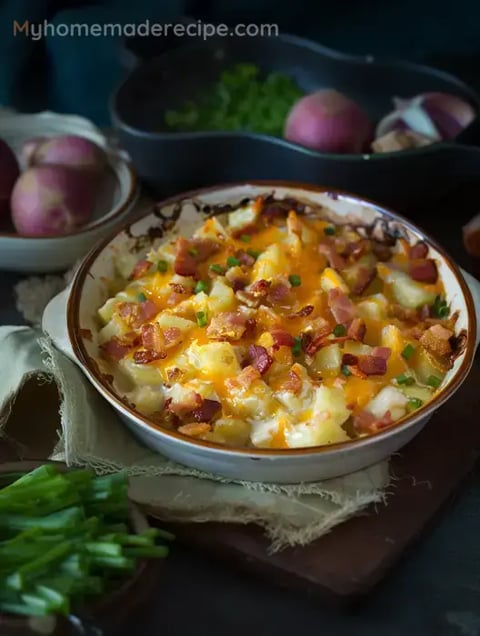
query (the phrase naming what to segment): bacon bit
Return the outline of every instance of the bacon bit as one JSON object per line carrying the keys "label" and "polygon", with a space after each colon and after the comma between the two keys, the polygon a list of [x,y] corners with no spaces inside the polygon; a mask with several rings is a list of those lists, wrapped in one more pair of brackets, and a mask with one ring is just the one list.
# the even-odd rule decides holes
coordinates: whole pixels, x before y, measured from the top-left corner
{"label": "bacon bit", "polygon": [[356,431],[360,433],[373,433],[378,431],[391,425],[393,422],[390,411],[387,411],[380,420],[377,420],[373,414],[367,411],[361,411],[354,417],[353,424]]}
{"label": "bacon bit", "polygon": [[334,245],[327,243],[320,243],[318,248],[320,253],[324,255],[327,259],[330,266],[334,269],[341,271],[347,267],[347,263],[345,259],[340,256],[336,250]]}
{"label": "bacon bit", "polygon": [[139,350],[134,352],[133,357],[136,364],[148,364],[157,360],[164,359],[167,355],[165,351],[159,352],[148,349],[143,350]]}
{"label": "bacon bit", "polygon": [[128,325],[134,329],[139,328],[141,325],[155,317],[158,312],[157,308],[154,302],[150,300],[141,303],[125,302],[118,305],[118,312],[121,317]]}
{"label": "bacon bit", "polygon": [[166,348],[170,348],[177,345],[181,343],[183,339],[182,333],[180,329],[176,327],[167,327],[163,332],[164,339]]}
{"label": "bacon bit", "polygon": [[328,304],[333,315],[337,323],[345,325],[350,324],[354,317],[355,313],[355,306],[345,293],[338,288],[334,288],[328,291]]}
{"label": "bacon bit", "polygon": [[[322,317],[317,319],[316,319],[312,325],[313,331],[313,336],[311,340],[304,349],[307,355],[313,356],[324,344],[331,343],[334,341],[327,340],[327,336],[332,332],[332,327],[328,321]],[[348,337],[342,337],[337,341],[343,341]]]}
{"label": "bacon bit", "polygon": [[239,311],[235,312],[222,312],[212,318],[207,330],[207,336],[212,339],[221,340],[228,340],[233,341],[241,339],[246,330],[246,324],[247,316]]}
{"label": "bacon bit", "polygon": [[358,366],[359,370],[367,376],[374,375],[384,375],[387,370],[387,360],[382,356],[367,355],[363,355],[358,357]]}
{"label": "bacon bit", "polygon": [[434,325],[424,332],[420,339],[420,344],[431,353],[437,356],[443,357],[451,354],[452,350],[450,339],[454,336],[453,332],[439,324]]}
{"label": "bacon bit", "polygon": [[176,252],[174,264],[174,270],[176,274],[184,276],[191,276],[195,275],[198,264],[204,262],[207,258],[218,250],[220,246],[217,242],[211,239],[206,239],[198,238],[189,240],[179,237],[176,243]]}
{"label": "bacon bit", "polygon": [[438,278],[438,270],[435,261],[431,259],[426,259],[424,260],[418,260],[410,262],[409,270],[409,274],[411,278],[417,281],[430,284],[436,283]]}
{"label": "bacon bit", "polygon": [[272,284],[268,294],[268,300],[273,304],[279,304],[286,301],[287,303],[291,288],[291,285],[285,281],[286,282],[275,282]]}
{"label": "bacon bit", "polygon": [[416,310],[407,308],[397,304],[391,304],[389,307],[389,314],[394,317],[400,320],[407,322],[418,322],[418,315]]}
{"label": "bacon bit", "polygon": [[141,330],[141,342],[143,347],[156,353],[165,353],[165,341],[163,333],[158,323],[150,323],[142,325]]}
{"label": "bacon bit", "polygon": [[87,340],[92,341],[93,337],[93,335],[90,329],[84,328],[80,328],[79,332],[81,337]]}
{"label": "bacon bit", "polygon": [[231,282],[231,286],[234,292],[236,292],[241,291],[245,289],[247,283],[241,279],[236,278],[238,279],[235,279]]}
{"label": "bacon bit", "polygon": [[367,374],[362,371],[359,367],[357,363],[356,365],[347,365],[347,368],[353,376],[357,377],[361,379],[365,379],[367,378]]}
{"label": "bacon bit", "polygon": [[303,332],[301,335],[301,346],[303,351],[306,352],[309,345],[312,341],[313,337],[312,336],[309,332]]}
{"label": "bacon bit", "polygon": [[252,383],[260,378],[261,376],[260,372],[256,369],[253,366],[249,365],[242,370],[236,377],[229,378],[225,380],[225,386],[230,390],[244,389],[248,389]]}
{"label": "bacon bit", "polygon": [[169,285],[173,290],[175,294],[182,295],[191,295],[193,292],[192,288],[183,284],[179,283],[169,283]]}
{"label": "bacon bit", "polygon": [[371,244],[373,254],[374,254],[379,261],[384,262],[389,261],[392,255],[391,247],[383,243],[376,241],[372,241]]}
{"label": "bacon bit", "polygon": [[121,340],[122,344],[124,344],[128,345],[132,347],[135,346],[139,346],[141,343],[141,337],[138,333],[134,331],[130,331],[122,335]]}
{"label": "bacon bit", "polygon": [[288,373],[288,377],[282,384],[282,388],[283,390],[297,394],[301,391],[302,387],[302,380],[301,376],[298,371],[299,364],[294,364]]}
{"label": "bacon bit", "polygon": [[240,261],[241,265],[245,266],[246,267],[252,267],[255,263],[255,258],[243,250],[239,250],[235,253],[235,257]]}
{"label": "bacon bit", "polygon": [[352,354],[348,353],[344,353],[342,357],[342,365],[350,366],[353,365],[357,365],[358,361],[358,357]]}
{"label": "bacon bit", "polygon": [[173,307],[185,300],[184,295],[173,292],[174,293],[170,294],[167,300],[167,305]]}
{"label": "bacon bit", "polygon": [[[342,389],[346,383],[346,379],[343,377],[337,376],[333,382],[333,386],[336,388]],[[347,408],[349,408],[348,405]]]}
{"label": "bacon bit", "polygon": [[265,374],[269,369],[273,362],[273,358],[269,354],[266,348],[262,346],[251,344],[248,349],[248,353],[253,367],[258,370],[261,375]]}
{"label": "bacon bit", "polygon": [[241,289],[236,291],[236,296],[239,301],[247,306],[251,308],[257,308],[260,303],[260,298],[256,296],[250,292]]}
{"label": "bacon bit", "polygon": [[172,383],[172,382],[179,381],[184,374],[184,373],[180,368],[176,367],[169,369],[166,370],[168,381]]}
{"label": "bacon bit", "polygon": [[290,314],[286,317],[289,319],[293,319],[305,317],[310,315],[314,310],[314,306],[312,305],[306,305],[297,312],[292,314]]}
{"label": "bacon bit", "polygon": [[347,337],[356,341],[362,342],[365,337],[366,333],[366,326],[364,321],[360,318],[355,318],[350,325],[347,331]]}
{"label": "bacon bit", "polygon": [[104,343],[100,347],[101,351],[105,356],[117,361],[123,359],[130,349],[130,347],[128,344],[124,344],[120,339],[115,336],[112,339]]}
{"label": "bacon bit", "polygon": [[427,245],[424,241],[419,241],[414,246],[410,246],[409,253],[409,258],[413,260],[421,259],[425,259],[427,257],[429,249]]}
{"label": "bacon bit", "polygon": [[388,347],[382,347],[378,346],[373,348],[371,356],[378,357],[388,360],[390,357],[392,352],[390,348]]}
{"label": "bacon bit", "polygon": [[354,283],[352,289],[352,293],[356,295],[362,294],[371,282],[372,282],[376,275],[376,270],[364,266],[360,266],[357,271]]}
{"label": "bacon bit", "polygon": [[347,250],[349,255],[351,256],[352,260],[356,261],[360,258],[367,253],[370,247],[370,242],[365,239],[359,239],[358,241],[352,242],[347,245]]}
{"label": "bacon bit", "polygon": [[177,430],[181,433],[188,436],[193,437],[200,437],[210,432],[212,428],[210,424],[205,422],[201,422],[197,423],[190,423],[180,426]]}
{"label": "bacon bit", "polygon": [[292,347],[295,343],[295,339],[292,335],[285,331],[280,329],[275,329],[270,332],[274,343],[272,348],[277,349],[282,346]]}
{"label": "bacon bit", "polygon": [[246,320],[245,324],[246,330],[244,335],[246,336],[250,336],[254,335],[256,328],[257,323],[255,319],[254,318],[250,318]]}
{"label": "bacon bit", "polygon": [[191,415],[196,422],[210,422],[215,416],[221,408],[221,403],[215,400],[208,399],[204,399],[202,405],[198,408],[192,411]]}
{"label": "bacon bit", "polygon": [[288,213],[286,224],[288,233],[301,237],[302,231],[302,225],[295,211],[291,209]]}
{"label": "bacon bit", "polygon": [[265,330],[270,330],[278,328],[281,326],[282,322],[281,318],[270,308],[263,304],[258,307],[256,314],[256,319],[258,324]]}
{"label": "bacon bit", "polygon": [[191,391],[183,397],[181,401],[175,403],[173,400],[165,402],[165,408],[173,413],[178,417],[183,418],[202,406],[203,400],[200,394],[194,391]]}
{"label": "bacon bit", "polygon": [[264,279],[259,279],[261,280],[256,281],[249,287],[248,291],[260,298],[265,297],[268,293],[271,286],[271,282]]}
{"label": "bacon bit", "polygon": [[430,313],[431,309],[429,305],[425,304],[418,310],[418,314],[421,320],[426,320],[430,317]]}
{"label": "bacon bit", "polygon": [[146,275],[151,267],[152,263],[145,259],[137,262],[133,269],[131,274],[129,278],[131,280],[136,280]]}
{"label": "bacon bit", "polygon": [[265,206],[261,213],[264,218],[265,216],[268,220],[272,220],[276,218],[281,218],[286,216],[288,212],[288,209],[277,203],[273,203]]}

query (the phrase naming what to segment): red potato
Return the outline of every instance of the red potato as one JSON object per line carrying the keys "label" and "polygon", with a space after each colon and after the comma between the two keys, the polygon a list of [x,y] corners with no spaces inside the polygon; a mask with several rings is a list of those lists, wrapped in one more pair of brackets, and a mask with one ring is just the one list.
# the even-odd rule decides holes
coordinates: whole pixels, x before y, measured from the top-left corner
{"label": "red potato", "polygon": [[9,212],[9,202],[12,190],[19,175],[19,168],[17,160],[13,152],[7,143],[0,139],[0,217],[1,217]]}
{"label": "red potato", "polygon": [[335,90],[328,89],[315,92],[302,98],[296,102],[288,115],[283,136],[288,140],[319,151],[335,153],[360,153],[366,150],[372,137],[373,128],[367,116],[356,103]]}
{"label": "red potato", "polygon": [[98,145],[86,138],[74,135],[65,135],[49,139],[40,144],[35,147],[31,156],[31,165],[61,165],[88,171],[99,174],[105,170],[107,161],[105,153]]}
{"label": "red potato", "polygon": [[16,183],[11,196],[11,208],[12,220],[16,230],[20,235],[31,236],[62,235],[74,232],[90,221],[94,208],[97,189],[95,180],[90,174],[64,166],[41,165],[29,169],[22,174]]}

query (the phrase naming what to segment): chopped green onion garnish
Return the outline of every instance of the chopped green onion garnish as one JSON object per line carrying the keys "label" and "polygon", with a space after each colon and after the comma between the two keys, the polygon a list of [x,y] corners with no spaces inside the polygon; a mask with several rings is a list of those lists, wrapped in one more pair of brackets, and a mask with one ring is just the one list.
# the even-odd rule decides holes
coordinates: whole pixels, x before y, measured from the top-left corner
{"label": "chopped green onion garnish", "polygon": [[166,272],[168,268],[168,265],[166,261],[164,260],[159,260],[157,264],[157,270],[160,272]]}
{"label": "chopped green onion garnish", "polygon": [[445,318],[449,315],[450,311],[447,301],[441,298],[441,296],[437,296],[434,301],[433,310],[434,315],[439,318]]}
{"label": "chopped green onion garnish", "polygon": [[211,264],[209,267],[210,270],[220,275],[224,273],[224,269],[221,265],[217,264]]}
{"label": "chopped green onion garnish", "polygon": [[231,256],[229,256],[226,262],[228,267],[234,267],[240,265],[240,261],[238,258]]}
{"label": "chopped green onion garnish", "polygon": [[196,247],[192,247],[188,249],[188,253],[192,256],[197,256],[199,252],[198,253],[198,249]]}
{"label": "chopped green onion garnish", "polygon": [[259,256],[261,252],[260,252],[256,250],[251,249],[247,249],[246,252],[256,260]]}
{"label": "chopped green onion garnish", "polygon": [[347,365],[342,365],[341,369],[341,373],[345,376],[347,377],[351,375],[353,375],[352,374]]}
{"label": "chopped green onion garnish", "polygon": [[247,234],[243,234],[240,236],[240,240],[247,243],[250,242],[251,238],[251,236]]}
{"label": "chopped green onion garnish", "polygon": [[409,360],[415,352],[415,347],[414,347],[410,344],[409,344],[402,350],[401,354],[404,359]]}
{"label": "chopped green onion garnish", "polygon": [[333,331],[333,335],[336,337],[342,337],[346,335],[347,331],[344,325],[340,324],[338,324],[334,327]]}
{"label": "chopped green onion garnish", "polygon": [[203,327],[207,326],[207,317],[205,312],[201,311],[200,311],[196,313],[196,318],[198,326]]}
{"label": "chopped green onion garnish", "polygon": [[295,357],[296,356],[300,355],[302,348],[302,342],[301,338],[297,337],[296,336],[294,345],[292,347],[292,353]]}
{"label": "chopped green onion garnish", "polygon": [[288,279],[292,287],[297,287],[301,285],[301,278],[299,275],[295,274],[291,274]]}
{"label": "chopped green onion garnish", "polygon": [[199,280],[196,285],[194,289],[194,293],[196,294],[202,292],[207,292],[208,288],[208,286],[207,282],[200,280]]}
{"label": "chopped green onion garnish", "polygon": [[423,404],[423,400],[422,400],[418,398],[410,398],[408,402],[409,407],[413,409],[417,409],[421,407]]}
{"label": "chopped green onion garnish", "polygon": [[330,236],[335,234],[335,227],[333,226],[328,226],[324,228],[324,232],[326,235],[330,235]]}
{"label": "chopped green onion garnish", "polygon": [[137,298],[139,302],[146,302],[147,298],[145,294],[142,292],[138,294]]}
{"label": "chopped green onion garnish", "polygon": [[404,374],[400,374],[402,375],[397,376],[396,380],[399,385],[406,385],[408,386],[414,384],[415,380],[412,376],[408,376]]}
{"label": "chopped green onion garnish", "polygon": [[434,388],[438,388],[439,387],[441,383],[441,379],[436,376],[432,375],[431,374],[427,380],[427,384],[432,387]]}

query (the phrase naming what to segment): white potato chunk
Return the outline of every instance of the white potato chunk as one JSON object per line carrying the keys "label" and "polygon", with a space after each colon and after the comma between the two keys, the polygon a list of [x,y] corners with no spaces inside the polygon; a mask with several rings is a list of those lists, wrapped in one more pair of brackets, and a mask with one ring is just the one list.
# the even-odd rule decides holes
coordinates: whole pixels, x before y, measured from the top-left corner
{"label": "white potato chunk", "polygon": [[362,318],[379,321],[386,319],[387,315],[388,302],[383,294],[376,294],[366,298],[357,304],[357,309],[358,315]]}
{"label": "white potato chunk", "polygon": [[116,307],[119,303],[119,299],[114,297],[115,298],[109,298],[98,310],[98,314],[103,323],[106,324],[111,320],[115,311]]}
{"label": "white potato chunk", "polygon": [[207,439],[230,446],[235,446],[235,447],[247,445],[250,439],[251,425],[245,420],[234,418],[220,418],[215,422],[213,431],[207,438]]}
{"label": "white potato chunk", "polygon": [[255,223],[260,213],[260,207],[252,203],[246,206],[242,207],[228,214],[228,227],[235,233],[237,233],[244,229],[247,229]]}
{"label": "white potato chunk", "polygon": [[314,360],[313,367],[315,371],[328,375],[334,375],[339,372],[342,360],[342,352],[339,345],[336,343],[321,348],[315,355]]}
{"label": "white potato chunk", "polygon": [[257,447],[271,447],[273,439],[276,435],[286,431],[286,429],[292,426],[291,418],[284,412],[279,409],[273,416],[260,420],[250,420],[251,432],[250,437],[253,445]]}
{"label": "white potato chunk", "polygon": [[196,230],[193,236],[196,238],[207,238],[215,240],[225,240],[227,237],[227,233],[224,227],[217,217],[212,217],[207,219],[206,219],[202,226]]}
{"label": "white potato chunk", "polygon": [[330,267],[326,267],[323,271],[320,277],[320,285],[323,291],[327,292],[332,289],[338,288],[345,293],[349,294],[349,289],[346,283],[342,278],[340,274]]}
{"label": "white potato chunk", "polygon": [[386,386],[366,405],[365,410],[373,414],[376,418],[381,419],[388,410],[393,420],[396,420],[405,415],[407,407],[408,401],[407,397],[399,390],[391,386]]}
{"label": "white potato chunk", "polygon": [[120,337],[129,331],[128,327],[125,324],[117,314],[114,314],[111,320],[99,331],[98,338],[98,343],[103,344],[109,341],[114,337]]}
{"label": "white potato chunk", "polygon": [[212,316],[225,311],[230,311],[235,308],[235,295],[233,289],[219,278],[216,278],[210,291],[208,303],[209,311]]}
{"label": "white potato chunk", "polygon": [[129,393],[128,392],[127,397],[131,403],[135,404],[137,410],[144,415],[150,415],[163,409],[165,398],[164,392],[161,386],[139,386]]}
{"label": "white potato chunk", "polygon": [[391,289],[396,301],[401,305],[405,307],[414,309],[422,306],[426,304],[432,304],[435,299],[435,293],[428,290],[425,285],[414,280],[405,272],[390,269],[382,263],[377,268],[380,277],[391,286]]}
{"label": "white potato chunk", "polygon": [[119,368],[137,385],[147,385],[154,386],[162,384],[163,381],[161,372],[159,368],[153,364],[138,364],[129,356],[120,360],[118,363]]}
{"label": "white potato chunk", "polygon": [[170,328],[176,328],[180,330],[182,334],[186,334],[194,328],[196,327],[196,323],[192,321],[170,313],[164,311],[159,313],[155,320],[163,330]]}
{"label": "white potato chunk", "polygon": [[228,378],[239,374],[241,369],[234,350],[231,344],[227,342],[212,342],[202,345],[198,345],[195,341],[186,351],[189,362],[199,373],[205,377],[216,377]]}
{"label": "white potato chunk", "polygon": [[175,246],[170,243],[164,243],[158,247],[153,248],[148,252],[147,256],[147,260],[153,263],[157,264],[161,260],[166,261],[169,266],[172,267],[175,259]]}
{"label": "white potato chunk", "polygon": [[275,243],[272,244],[263,251],[257,259],[252,271],[252,280],[254,281],[263,279],[266,280],[270,280],[277,276],[289,274],[289,264],[286,256],[279,245]]}

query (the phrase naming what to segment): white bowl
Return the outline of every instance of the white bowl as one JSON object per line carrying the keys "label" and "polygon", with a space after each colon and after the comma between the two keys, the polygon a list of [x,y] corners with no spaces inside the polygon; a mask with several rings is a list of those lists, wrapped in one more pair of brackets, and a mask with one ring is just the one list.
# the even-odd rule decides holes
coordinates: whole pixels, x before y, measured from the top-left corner
{"label": "white bowl", "polygon": [[[298,184],[254,182],[241,185],[218,186],[174,197],[156,207],[155,212],[136,222],[92,251],[81,265],[69,289],[52,300],[44,314],[43,327],[62,351],[78,364],[90,381],[113,407],[130,430],[148,446],[178,462],[203,470],[217,473],[233,479],[285,483],[321,480],[353,472],[382,460],[401,448],[423,428],[431,416],[459,387],[466,377],[471,366],[478,341],[476,314],[480,311],[480,284],[468,274],[461,272],[439,246],[408,221],[374,203],[347,193],[329,191],[318,187]],[[145,253],[149,246],[152,227],[157,228],[177,214],[176,226],[198,221],[198,205],[235,204],[245,198],[273,191],[278,198],[291,197],[322,206],[333,221],[348,220],[365,223],[380,222],[395,226],[404,231],[411,241],[426,240],[437,263],[452,310],[458,312],[457,328],[467,332],[466,347],[447,375],[442,390],[429,402],[409,416],[383,430],[368,437],[320,447],[274,450],[270,449],[230,448],[199,440],[156,426],[120,399],[106,378],[99,373],[95,360],[100,355],[94,339],[83,338],[84,329],[97,334],[96,310],[108,296],[104,280],[113,277],[114,255],[132,249],[132,237],[143,237],[135,243],[142,246],[139,254]]]}
{"label": "white bowl", "polygon": [[59,115],[49,112],[32,115],[24,115],[9,111],[0,111],[0,137],[10,145],[18,156],[22,145],[27,139],[38,136],[48,137],[65,134],[76,134],[89,138],[103,148],[107,154],[109,167],[96,200],[96,205],[91,222],[75,233],[61,236],[43,237],[24,237],[12,231],[0,231],[0,270],[6,270],[31,273],[46,273],[67,269],[85,255],[95,243],[109,235],[124,222],[131,211],[138,197],[139,190],[135,173],[121,153],[110,147],[104,135],[88,121],[80,117]]}

